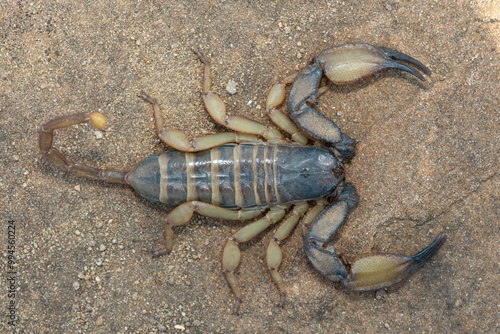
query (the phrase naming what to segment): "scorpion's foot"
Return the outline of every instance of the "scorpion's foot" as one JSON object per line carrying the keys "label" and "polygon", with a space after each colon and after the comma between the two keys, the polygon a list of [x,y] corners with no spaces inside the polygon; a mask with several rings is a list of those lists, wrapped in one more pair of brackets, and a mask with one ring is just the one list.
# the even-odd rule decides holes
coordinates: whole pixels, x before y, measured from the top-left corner
{"label": "scorpion's foot", "polygon": [[155,258],[168,254],[172,251],[173,247],[173,242],[174,234],[173,230],[171,226],[168,222],[168,220],[164,223],[163,232],[163,237],[164,237],[160,246],[156,249],[152,251],[152,257]]}
{"label": "scorpion's foot", "polygon": [[158,104],[157,103],[156,99],[153,98],[148,95],[143,91],[141,91],[141,93],[137,96],[142,99],[148,103],[150,103],[152,105]]}

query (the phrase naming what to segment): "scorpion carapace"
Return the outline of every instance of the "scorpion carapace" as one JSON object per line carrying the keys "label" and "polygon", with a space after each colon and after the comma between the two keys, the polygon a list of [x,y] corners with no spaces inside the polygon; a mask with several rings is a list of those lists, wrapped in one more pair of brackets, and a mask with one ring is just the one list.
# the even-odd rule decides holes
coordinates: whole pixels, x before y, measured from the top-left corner
{"label": "scorpion carapace", "polygon": [[[142,197],[176,207],[165,216],[163,242],[153,253],[154,257],[169,253],[173,249],[174,227],[184,224],[190,220],[194,212],[217,219],[246,220],[255,218],[267,209],[264,216],[245,226],[229,237],[223,249],[222,270],[236,298],[234,313],[238,312],[242,296],[235,273],[241,258],[239,244],[251,240],[272,225],[281,221],[267,247],[266,258],[269,271],[280,292],[280,306],[284,305],[286,289],[278,270],[282,261],[281,242],[288,237],[301,218],[305,252],[312,265],[324,276],[354,290],[375,290],[388,287],[402,280],[436,253],[447,237],[441,232],[427,248],[412,256],[382,254],[360,257],[347,270],[339,260],[330,238],[344,221],[349,209],[355,205],[358,199],[354,186],[344,181],[344,165],[354,154],[355,142],[332,121],[313,108],[318,96],[326,91],[327,87],[318,87],[324,73],[334,84],[347,84],[387,68],[403,70],[425,81],[423,74],[430,75],[430,70],[415,59],[391,49],[364,44],[346,44],[325,50],[298,73],[287,77],[273,85],[268,94],[266,105],[269,116],[276,125],[291,136],[293,143],[288,143],[277,129],[243,117],[226,115],[224,102],[211,89],[211,77],[209,61],[199,52],[195,52],[204,65],[203,86],[203,101],[208,112],[216,122],[234,131],[204,136],[190,141],[182,131],[164,127],[160,107],[156,100],[143,93],[139,96],[152,105],[157,133],[161,140],[175,149],[166,153],[147,157],[129,172],[94,168],[67,160],[61,152],[52,146],[54,130],[88,122],[102,130],[106,124],[106,119],[101,113],[85,113],[59,117],[43,125],[40,130],[39,145],[43,159],[56,167],[73,175],[106,182],[131,185]],[[285,87],[292,83],[285,112],[278,109],[285,99]],[[317,145],[305,146],[311,138]]]}

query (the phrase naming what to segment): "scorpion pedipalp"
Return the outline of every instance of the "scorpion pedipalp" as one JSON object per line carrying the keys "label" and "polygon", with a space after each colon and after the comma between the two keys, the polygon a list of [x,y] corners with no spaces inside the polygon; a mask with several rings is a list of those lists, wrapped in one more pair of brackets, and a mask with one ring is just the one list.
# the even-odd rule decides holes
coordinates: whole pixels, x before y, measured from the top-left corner
{"label": "scorpion pedipalp", "polygon": [[342,282],[347,288],[357,291],[369,291],[387,288],[401,281],[426,262],[437,252],[447,239],[445,233],[440,233],[431,244],[415,255],[407,256],[392,254],[377,254],[360,257],[353,263],[348,271],[339,259],[333,244],[328,241],[344,221],[350,207],[358,200],[353,185],[347,184],[342,192],[335,202],[324,209],[311,223],[304,236],[304,248],[307,257],[316,270],[329,280]]}
{"label": "scorpion pedipalp", "polygon": [[[322,88],[318,89],[319,84],[323,74],[336,85],[348,84],[385,69],[393,68],[408,72],[422,80],[426,80],[420,71],[427,75],[431,74],[430,70],[420,62],[409,56],[389,48],[360,43],[358,44],[346,44],[330,48],[323,51],[314,59],[314,63],[305,67],[300,71],[292,85],[287,102],[287,109],[291,118],[299,128],[313,138],[335,145],[342,141],[342,135],[340,129],[334,122],[305,103],[309,100],[317,105],[317,96],[322,92]],[[408,66],[403,62],[411,63],[415,68]]]}
{"label": "scorpion pedipalp", "polygon": [[328,244],[328,242],[341,224],[343,223],[348,213],[349,208],[355,205],[359,198],[353,185],[347,183],[334,203],[331,204],[318,214],[314,220],[310,224],[304,236],[304,247],[306,255],[315,269],[328,279],[336,281],[343,280],[347,277],[348,272],[338,259],[333,243]]}
{"label": "scorpion pedipalp", "polygon": [[345,286],[352,290],[359,291],[371,291],[390,287],[408,277],[412,272],[420,267],[436,254],[446,240],[446,235],[441,231],[429,245],[419,252],[411,256],[398,255],[394,254],[377,254],[360,257],[351,265],[351,269],[348,278],[342,282]]}
{"label": "scorpion pedipalp", "polygon": [[[346,44],[330,48],[323,51],[315,58],[315,63],[322,68],[326,76],[336,85],[348,84],[385,69],[393,68],[408,72],[424,82],[425,78],[419,71],[427,75],[431,74],[431,70],[415,59],[398,51],[385,47],[375,46],[363,43],[357,44]],[[411,64],[416,68],[408,66],[404,62]]]}

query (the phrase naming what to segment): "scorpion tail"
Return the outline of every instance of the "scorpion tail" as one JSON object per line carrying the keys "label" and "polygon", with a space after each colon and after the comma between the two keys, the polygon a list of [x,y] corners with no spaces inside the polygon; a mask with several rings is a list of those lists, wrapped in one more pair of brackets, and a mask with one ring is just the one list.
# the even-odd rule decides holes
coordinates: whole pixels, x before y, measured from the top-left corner
{"label": "scorpion tail", "polygon": [[99,169],[78,163],[74,163],[70,161],[64,156],[62,152],[52,146],[54,137],[54,130],[65,128],[82,123],[90,122],[95,127],[100,130],[103,130],[107,121],[105,116],[96,112],[91,113],[81,113],[59,117],[52,120],[42,125],[39,134],[39,147],[42,155],[42,159],[57,168],[78,177],[83,177],[94,180],[102,181],[108,183],[128,184],[125,178],[126,171],[118,171],[103,169]]}

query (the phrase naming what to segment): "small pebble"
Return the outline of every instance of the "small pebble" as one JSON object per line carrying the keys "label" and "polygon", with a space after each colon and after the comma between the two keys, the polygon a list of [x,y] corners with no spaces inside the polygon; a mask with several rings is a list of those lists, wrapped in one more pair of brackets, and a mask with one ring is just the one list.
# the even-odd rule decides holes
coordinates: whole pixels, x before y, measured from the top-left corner
{"label": "small pebble", "polygon": [[12,158],[14,161],[19,161],[19,156],[17,155],[13,155]]}
{"label": "small pebble", "polygon": [[100,248],[101,253],[102,252],[106,250],[106,246],[102,244],[101,244],[99,250]]}
{"label": "small pebble", "polygon": [[185,327],[182,325],[174,325],[175,330],[176,329],[185,330]]}
{"label": "small pebble", "polygon": [[95,324],[97,325],[95,326],[102,326],[104,322],[104,318],[101,316],[100,315],[97,319]]}
{"label": "small pebble", "polygon": [[227,84],[226,87],[227,92],[232,95],[236,94],[237,90],[236,89],[236,85],[237,85],[235,81],[231,79]]}
{"label": "small pebble", "polygon": [[74,290],[79,290],[80,286],[79,282],[74,282],[73,285]]}
{"label": "small pebble", "polygon": [[95,131],[96,140],[97,139],[102,139],[103,137],[103,133],[100,131]]}
{"label": "small pebble", "polygon": [[133,293],[131,297],[132,299],[132,300],[136,301],[138,298],[138,293],[136,292],[134,293]]}
{"label": "small pebble", "polygon": [[77,191],[80,192],[81,188],[80,185],[77,185],[73,188]]}

